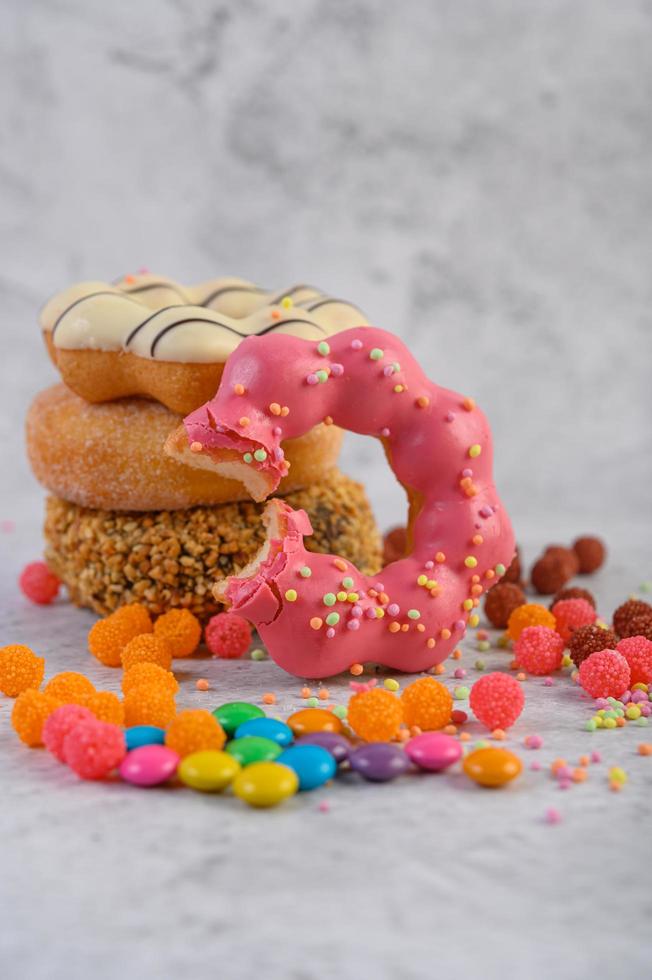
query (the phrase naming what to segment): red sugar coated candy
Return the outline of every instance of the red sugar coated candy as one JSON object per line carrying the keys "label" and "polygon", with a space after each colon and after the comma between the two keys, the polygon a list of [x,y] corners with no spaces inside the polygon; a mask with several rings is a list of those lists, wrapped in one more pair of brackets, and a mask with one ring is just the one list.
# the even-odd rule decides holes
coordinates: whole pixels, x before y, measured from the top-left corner
{"label": "red sugar coated candy", "polygon": [[238,659],[247,651],[251,643],[252,633],[251,627],[247,620],[237,614],[228,612],[215,615],[209,621],[205,629],[205,641],[211,653],[215,656],[225,659]]}
{"label": "red sugar coated candy", "polygon": [[630,669],[626,659],[622,654],[614,650],[607,649],[593,653],[581,663],[579,670],[579,682],[583,689],[594,698],[620,697],[630,684]]}
{"label": "red sugar coated candy", "polygon": [[61,583],[57,576],[53,574],[45,563],[41,561],[35,561],[26,565],[19,576],[19,587],[26,597],[36,604],[50,604],[58,595]]}
{"label": "red sugar coated candy", "polygon": [[45,746],[60,762],[65,762],[63,747],[65,739],[70,732],[80,723],[86,721],[93,721],[94,717],[90,710],[80,705],[70,703],[63,705],[50,714],[43,725],[42,738]]}
{"label": "red sugar coated candy", "polygon": [[564,649],[564,640],[556,631],[544,626],[532,626],[524,629],[514,644],[515,657],[520,667],[532,674],[538,676],[544,676],[551,673],[560,668]]}
{"label": "red sugar coated candy", "polygon": [[66,736],[63,743],[63,752],[64,760],[81,779],[97,780],[105,777],[120,764],[126,753],[126,746],[123,730],[118,726],[93,719],[79,722]]}
{"label": "red sugar coated candy", "polygon": [[513,677],[500,671],[485,675],[476,682],[471,689],[469,701],[472,710],[478,720],[490,730],[501,729],[505,730],[512,726],[521,713],[524,705],[525,699],[521,684]]}
{"label": "red sugar coated candy", "polygon": [[642,636],[633,636],[621,640],[616,644],[616,649],[625,659],[629,665],[631,676],[630,680],[631,684],[642,683],[648,684],[652,683],[652,641]]}
{"label": "red sugar coated candy", "polygon": [[557,631],[567,644],[573,631],[579,627],[593,624],[596,619],[596,609],[584,598],[572,598],[558,601],[553,606],[551,611],[555,617]]}

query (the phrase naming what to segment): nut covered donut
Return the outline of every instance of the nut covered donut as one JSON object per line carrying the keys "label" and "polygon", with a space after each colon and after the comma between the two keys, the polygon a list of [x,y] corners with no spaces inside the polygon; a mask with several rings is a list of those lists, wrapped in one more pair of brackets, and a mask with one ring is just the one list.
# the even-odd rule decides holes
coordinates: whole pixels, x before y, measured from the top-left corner
{"label": "nut covered donut", "polygon": [[268,535],[261,553],[240,574],[214,586],[214,594],[255,624],[274,661],[293,674],[314,678],[330,676],[366,659],[406,672],[422,671],[444,660],[460,640],[482,592],[502,576],[514,553],[514,535],[492,481],[492,447],[488,423],[473,401],[429,381],[403,343],[392,334],[372,327],[357,327],[318,343],[288,336],[252,337],[243,342],[229,359],[216,398],[185,418],[185,429],[193,454],[209,458],[217,471],[242,480],[256,500],[274,492],[285,471],[280,439],[299,436],[321,421],[330,420],[345,429],[380,438],[394,474],[409,493],[413,550],[406,558],[386,566],[379,576],[368,578],[341,557],[308,553],[302,539],[312,531],[307,515],[276,499],[267,504]]}

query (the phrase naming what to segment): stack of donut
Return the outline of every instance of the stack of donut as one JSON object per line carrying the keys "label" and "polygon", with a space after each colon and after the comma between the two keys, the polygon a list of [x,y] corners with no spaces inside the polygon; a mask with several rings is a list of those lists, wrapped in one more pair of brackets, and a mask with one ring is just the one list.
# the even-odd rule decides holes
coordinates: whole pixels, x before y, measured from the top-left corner
{"label": "stack of donut", "polygon": [[[279,333],[317,341],[367,321],[357,307],[304,285],[271,293],[244,280],[220,278],[191,287],[148,273],[125,277],[117,283],[82,282],[56,295],[45,306],[40,317],[46,346],[63,382],[40,392],[31,405],[27,420],[27,450],[34,474],[49,492],[46,504],[46,560],[66,585],[74,602],[105,614],[128,602],[143,602],[155,615],[174,607],[186,607],[204,620],[220,608],[211,591],[216,579],[234,574],[251,560],[265,539],[261,504],[254,503],[239,478],[231,479],[223,465],[219,474],[196,459],[186,465],[192,446],[185,445],[172,457],[162,447],[180,430],[182,419],[215,396],[227,358],[247,336]],[[314,531],[306,546],[316,552],[337,552],[370,574],[380,566],[379,536],[364,489],[336,469],[343,432],[327,421],[279,447],[284,475],[278,490],[292,508],[306,510]],[[288,407],[277,405],[280,420]]]}

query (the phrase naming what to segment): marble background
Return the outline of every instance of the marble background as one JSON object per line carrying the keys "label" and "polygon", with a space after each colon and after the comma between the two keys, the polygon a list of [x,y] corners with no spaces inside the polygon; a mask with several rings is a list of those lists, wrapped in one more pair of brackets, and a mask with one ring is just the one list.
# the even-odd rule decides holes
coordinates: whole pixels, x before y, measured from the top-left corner
{"label": "marble background", "polygon": [[[228,272],[275,285],[304,279],[356,300],[377,324],[401,333],[437,381],[476,396],[495,427],[497,480],[519,530],[530,523],[600,532],[608,517],[631,532],[633,515],[649,504],[652,304],[652,119],[652,5],[642,0],[540,0],[414,0],[401,4],[379,0],[138,0],[5,0],[0,11],[0,126],[5,138],[0,165],[0,220],[4,245],[0,287],[6,344],[0,370],[9,399],[0,432],[13,466],[0,492],[39,495],[24,462],[18,423],[33,392],[53,378],[34,323],[39,305],[50,293],[77,279],[112,278],[141,266],[190,281]],[[351,439],[345,468],[368,479],[383,525],[403,519],[403,501],[375,444]]]}

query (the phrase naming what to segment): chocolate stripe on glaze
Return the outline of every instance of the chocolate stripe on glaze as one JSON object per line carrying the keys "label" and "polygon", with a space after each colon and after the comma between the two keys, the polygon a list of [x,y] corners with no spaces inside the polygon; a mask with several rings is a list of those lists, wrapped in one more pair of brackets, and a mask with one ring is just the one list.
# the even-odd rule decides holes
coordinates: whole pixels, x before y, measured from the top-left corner
{"label": "chocolate stripe on glaze", "polygon": [[206,307],[215,299],[225,294],[235,292],[239,292],[254,293],[264,295],[267,291],[261,287],[240,285],[240,286],[232,285],[234,286],[223,287],[214,291],[205,298],[200,305]]}
{"label": "chocolate stripe on glaze", "polygon": [[130,296],[154,290],[167,289],[177,294],[182,302],[178,305],[187,305],[187,299],[185,294],[181,288],[168,282],[160,281],[162,282],[147,284],[133,288],[126,286],[115,285],[126,295]]}
{"label": "chocolate stripe on glaze", "polygon": [[[145,325],[149,323],[159,315],[170,310],[180,308],[175,305],[173,306],[169,306],[156,310],[149,316],[135,327],[132,330],[124,342],[123,347],[127,348],[135,337]],[[187,306],[189,304],[180,304],[183,306]],[[189,320],[185,320],[181,322],[189,322]]]}
{"label": "chocolate stripe on glaze", "polygon": [[64,317],[71,310],[79,304],[84,302],[94,297],[106,295],[115,296],[115,292],[107,290],[101,290],[81,297],[76,300],[67,307],[57,318],[50,331],[53,340],[57,328]]}
{"label": "chocolate stripe on glaze", "polygon": [[288,290],[280,292],[270,298],[269,305],[276,305],[282,301],[285,297],[290,298],[299,291],[306,289],[312,290],[320,295],[322,295],[321,291],[315,287],[305,284],[298,284]]}
{"label": "chocolate stripe on glaze", "polygon": [[312,312],[321,307],[331,304],[343,304],[357,311],[361,316],[365,316],[358,307],[348,301],[329,297],[313,301],[310,300],[300,304],[298,304],[308,312]]}
{"label": "chocolate stripe on glaze", "polygon": [[[208,323],[212,327],[222,327],[239,336],[244,339],[251,336],[262,336],[273,331],[286,326],[291,323],[300,323],[304,325],[313,327],[324,335],[328,335],[326,330],[316,323],[295,318],[296,319],[282,320],[277,323],[273,323],[252,334],[248,333],[242,333],[227,325],[218,323],[212,320],[205,320],[195,317],[191,317],[176,322],[167,326],[160,331],[153,340],[150,349],[150,356],[154,358],[156,348],[159,342],[168,332],[185,323],[196,322]],[[145,322],[148,322],[153,318],[151,317]],[[138,329],[145,324],[141,324]]]}

